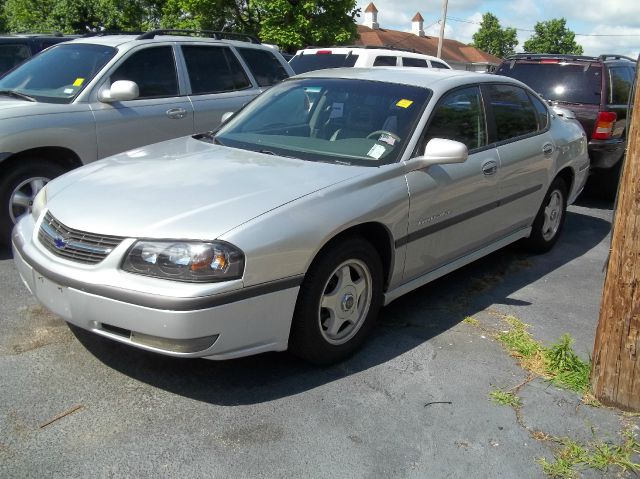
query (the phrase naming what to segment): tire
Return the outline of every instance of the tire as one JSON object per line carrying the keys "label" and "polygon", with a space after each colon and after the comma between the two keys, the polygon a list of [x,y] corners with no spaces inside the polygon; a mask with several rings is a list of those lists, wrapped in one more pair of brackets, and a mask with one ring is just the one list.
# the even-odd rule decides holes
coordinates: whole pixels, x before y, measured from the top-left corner
{"label": "tire", "polygon": [[11,232],[15,222],[23,214],[27,214],[30,210],[33,199],[39,190],[49,181],[67,171],[57,164],[40,159],[22,158],[19,163],[13,165],[4,171],[0,181],[0,245],[9,245],[11,240]]}
{"label": "tire", "polygon": [[532,226],[532,231],[529,237],[526,241],[527,248],[534,253],[542,253],[550,251],[560,236],[565,222],[567,203],[567,187],[565,181],[558,177],[553,181],[546,194]]}
{"label": "tire", "polygon": [[350,237],[321,252],[311,265],[301,286],[296,303],[289,342],[289,350],[297,356],[317,365],[328,365],[341,361],[352,354],[360,347],[375,324],[382,302],[382,264],[378,253],[370,243],[359,237]]}

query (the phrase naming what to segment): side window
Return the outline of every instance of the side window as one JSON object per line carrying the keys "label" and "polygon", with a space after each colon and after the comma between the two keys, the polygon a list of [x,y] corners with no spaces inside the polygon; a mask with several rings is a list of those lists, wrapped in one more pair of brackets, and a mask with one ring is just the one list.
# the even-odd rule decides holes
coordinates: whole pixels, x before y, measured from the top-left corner
{"label": "side window", "polygon": [[251,83],[239,62],[228,47],[193,45],[184,45],[182,47],[192,91],[194,95],[226,92],[245,89],[251,87]]}
{"label": "side window", "polygon": [[536,110],[538,119],[538,129],[543,130],[547,128],[549,119],[548,113],[548,109],[540,99],[530,94],[530,98]]}
{"label": "side window", "polygon": [[496,126],[497,141],[503,141],[538,131],[538,115],[536,110],[533,106],[526,91],[522,88],[510,85],[488,85],[487,88],[489,95],[488,101],[491,106]]}
{"label": "side window", "polygon": [[610,88],[609,103],[616,105],[625,105],[628,103],[631,86],[633,79],[628,68],[624,67],[612,67],[609,69],[610,75]]}
{"label": "side window", "polygon": [[393,56],[377,56],[374,61],[373,67],[374,66],[396,66],[397,61],[397,57]]}
{"label": "side window", "polygon": [[120,80],[128,80],[133,81],[138,85],[140,93],[139,98],[150,98],[178,96],[179,93],[175,62],[171,45],[144,49],[134,53],[122,63],[110,77],[111,83]]}
{"label": "side window", "polygon": [[450,92],[441,99],[433,114],[422,143],[423,148],[431,138],[443,138],[462,142],[471,150],[485,146],[487,142],[486,126],[479,88],[475,87],[468,87]]}
{"label": "side window", "polygon": [[418,58],[402,57],[403,65],[405,67],[417,67],[428,68],[428,64],[426,60]]}
{"label": "side window", "polygon": [[431,60],[431,64],[432,68],[449,69],[449,67],[443,63]]}
{"label": "side window", "polygon": [[251,48],[236,48],[250,69],[259,86],[271,86],[289,77],[287,72],[274,54],[268,51]]}

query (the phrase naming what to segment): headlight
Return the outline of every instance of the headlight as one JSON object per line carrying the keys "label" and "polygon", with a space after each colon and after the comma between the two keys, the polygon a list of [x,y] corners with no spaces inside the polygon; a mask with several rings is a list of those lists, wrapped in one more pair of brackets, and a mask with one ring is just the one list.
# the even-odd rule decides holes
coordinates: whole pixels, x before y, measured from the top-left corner
{"label": "headlight", "polygon": [[33,201],[31,211],[32,218],[37,221],[40,215],[46,206],[47,202],[47,186],[45,185],[37,194]]}
{"label": "headlight", "polygon": [[123,271],[172,280],[192,282],[212,282],[223,281],[241,278],[244,268],[244,254],[239,249],[232,245],[224,242],[148,241],[138,241],[130,250],[122,266]]}

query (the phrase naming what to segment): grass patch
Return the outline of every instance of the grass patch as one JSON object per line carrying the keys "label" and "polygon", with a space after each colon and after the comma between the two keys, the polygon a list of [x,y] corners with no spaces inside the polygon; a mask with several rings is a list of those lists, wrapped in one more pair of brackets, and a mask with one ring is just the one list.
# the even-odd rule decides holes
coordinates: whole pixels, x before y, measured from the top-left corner
{"label": "grass patch", "polygon": [[523,368],[547,379],[559,386],[585,394],[589,388],[589,380],[591,364],[582,360],[572,348],[573,340],[568,334],[564,334],[558,342],[547,348],[538,341],[534,339],[527,329],[527,325],[517,318],[510,316],[503,319],[509,324],[510,329],[499,333],[496,338],[509,350],[510,354],[519,360]]}
{"label": "grass patch", "polygon": [[521,406],[520,398],[518,396],[511,392],[496,389],[489,394],[492,401],[497,404],[506,406],[510,406],[516,408]]}
{"label": "grass patch", "polygon": [[579,477],[580,470],[593,469],[603,472],[613,468],[617,469],[620,473],[628,471],[637,473],[640,469],[640,464],[633,462],[633,455],[640,453],[640,444],[632,431],[628,430],[623,433],[625,440],[621,445],[611,444],[597,441],[587,444],[581,444],[567,438],[555,440],[562,446],[555,455],[552,463],[543,458],[539,460],[545,474],[553,478],[572,478]]}
{"label": "grass patch", "polygon": [[479,321],[471,316],[467,316],[467,317],[463,319],[463,323],[464,323],[475,326],[479,325]]}

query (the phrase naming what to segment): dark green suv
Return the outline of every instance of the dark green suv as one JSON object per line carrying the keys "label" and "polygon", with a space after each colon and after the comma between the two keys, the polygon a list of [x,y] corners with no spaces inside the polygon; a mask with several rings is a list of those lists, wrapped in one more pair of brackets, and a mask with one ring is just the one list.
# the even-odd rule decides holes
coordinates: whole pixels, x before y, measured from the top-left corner
{"label": "dark green suv", "polygon": [[37,53],[55,44],[77,38],[77,36],[64,36],[60,34],[53,35],[43,34],[19,34],[15,35],[6,35],[0,36],[0,76]]}
{"label": "dark green suv", "polygon": [[630,94],[635,78],[635,61],[630,58],[619,55],[602,55],[598,57],[567,55],[537,54],[517,54],[506,58],[494,73],[517,79],[528,85],[550,102],[568,108],[573,111],[585,130],[589,141],[588,148],[591,165],[591,183],[609,199],[615,197],[622,161],[626,148],[630,101]]}

